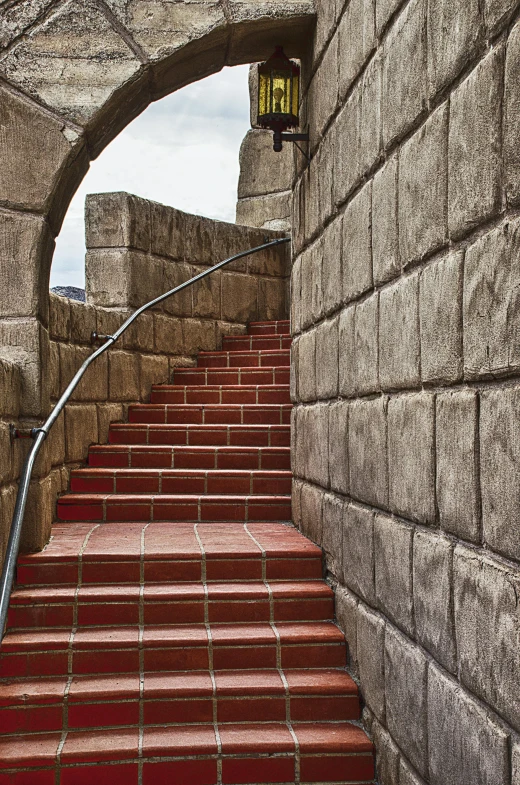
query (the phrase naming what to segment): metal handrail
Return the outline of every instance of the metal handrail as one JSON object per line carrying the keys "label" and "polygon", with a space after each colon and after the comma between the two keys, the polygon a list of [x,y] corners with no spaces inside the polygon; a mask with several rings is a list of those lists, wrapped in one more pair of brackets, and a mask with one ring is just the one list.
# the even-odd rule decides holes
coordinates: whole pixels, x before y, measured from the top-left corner
{"label": "metal handrail", "polygon": [[85,360],[56,404],[49,417],[41,427],[32,429],[31,434],[34,442],[25,460],[21,475],[2,574],[0,580],[0,640],[2,639],[6,626],[10,598],[14,581],[22,529],[31,476],[38,453],[54,424],[90,365],[117,341],[140,315],[173,295],[178,293],[229,264],[244,257],[278,245],[290,242],[290,238],[281,238],[240,253],[221,262],[137,309],[112,336],[98,336],[107,340],[104,344]]}

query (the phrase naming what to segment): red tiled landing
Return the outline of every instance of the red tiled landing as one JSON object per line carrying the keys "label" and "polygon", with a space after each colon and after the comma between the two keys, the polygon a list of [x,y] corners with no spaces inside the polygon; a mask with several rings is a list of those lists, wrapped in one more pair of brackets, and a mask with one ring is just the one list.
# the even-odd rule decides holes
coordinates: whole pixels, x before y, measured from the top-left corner
{"label": "red tiled landing", "polygon": [[41,553],[21,556],[0,660],[0,785],[169,785],[176,782],[194,785],[340,784],[374,781],[373,746],[358,725],[360,710],[357,688],[345,671],[345,640],[334,621],[333,593],[323,580],[321,551],[283,520],[290,521],[290,473],[289,324],[283,322],[251,324],[248,335],[224,339],[222,351],[201,355],[198,368],[176,369],[173,385],[154,387],[151,404],[130,407],[130,423],[112,425],[109,445],[90,448],[88,467],[72,472],[71,492],[60,499],[50,542]]}

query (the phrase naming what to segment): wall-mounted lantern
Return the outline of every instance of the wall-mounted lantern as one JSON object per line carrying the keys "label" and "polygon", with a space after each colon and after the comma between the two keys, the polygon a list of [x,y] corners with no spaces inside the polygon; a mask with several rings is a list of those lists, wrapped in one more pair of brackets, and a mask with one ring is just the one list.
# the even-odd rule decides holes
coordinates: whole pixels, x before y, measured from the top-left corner
{"label": "wall-mounted lantern", "polygon": [[290,128],[299,127],[300,74],[300,66],[295,62],[288,59],[283,50],[283,46],[277,46],[275,52],[270,59],[258,66],[258,117],[257,124],[263,128],[272,130],[274,134],[274,152],[281,152],[284,141],[294,142],[310,140],[308,134],[283,133]]}

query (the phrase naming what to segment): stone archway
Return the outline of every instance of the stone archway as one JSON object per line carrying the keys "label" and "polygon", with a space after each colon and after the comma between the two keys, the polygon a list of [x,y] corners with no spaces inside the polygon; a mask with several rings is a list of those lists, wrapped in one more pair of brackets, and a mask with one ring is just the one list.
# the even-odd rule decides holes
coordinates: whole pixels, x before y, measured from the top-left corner
{"label": "stone archway", "polygon": [[302,55],[315,19],[313,0],[83,0],[8,0],[2,14],[0,69],[0,344],[17,348],[24,371],[23,415],[37,416],[45,412],[50,401],[42,372],[48,348],[48,285],[54,242],[71,198],[88,169],[90,163],[115,136],[151,102],[224,67],[264,59],[276,41],[283,41],[289,54]]}

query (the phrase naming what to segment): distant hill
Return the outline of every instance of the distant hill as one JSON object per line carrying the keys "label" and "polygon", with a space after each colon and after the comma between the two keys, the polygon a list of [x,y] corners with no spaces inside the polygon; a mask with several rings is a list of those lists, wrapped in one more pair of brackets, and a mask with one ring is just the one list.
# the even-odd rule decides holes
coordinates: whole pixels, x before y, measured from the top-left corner
{"label": "distant hill", "polygon": [[70,287],[57,286],[52,288],[50,291],[60,296],[67,297],[67,298],[83,302],[86,302],[86,294],[84,289],[79,288],[70,286]]}

